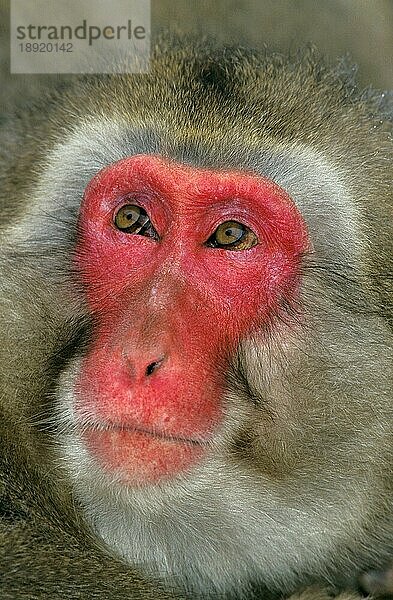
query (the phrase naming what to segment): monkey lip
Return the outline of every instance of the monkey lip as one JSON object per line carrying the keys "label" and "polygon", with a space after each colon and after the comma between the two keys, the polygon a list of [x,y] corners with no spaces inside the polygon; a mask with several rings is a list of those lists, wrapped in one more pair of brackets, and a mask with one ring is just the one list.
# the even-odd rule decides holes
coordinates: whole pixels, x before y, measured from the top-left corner
{"label": "monkey lip", "polygon": [[81,434],[89,451],[99,462],[104,469],[111,474],[115,473],[119,475],[122,482],[126,484],[137,485],[153,484],[188,471],[205,455],[207,448],[206,441],[156,431],[136,426],[127,426],[111,424],[99,425],[88,424],[83,427]]}
{"label": "monkey lip", "polygon": [[178,435],[147,428],[135,425],[123,425],[112,423],[99,423],[88,423],[80,425],[83,432],[91,431],[89,432],[119,432],[143,434],[150,437],[176,443],[181,443],[204,446],[208,440],[190,438],[185,436]]}

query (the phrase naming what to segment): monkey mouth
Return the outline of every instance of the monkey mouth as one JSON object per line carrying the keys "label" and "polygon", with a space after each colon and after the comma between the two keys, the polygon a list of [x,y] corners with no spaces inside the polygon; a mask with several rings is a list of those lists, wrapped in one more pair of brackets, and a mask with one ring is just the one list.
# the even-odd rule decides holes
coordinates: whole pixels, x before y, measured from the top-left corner
{"label": "monkey mouth", "polygon": [[162,432],[154,430],[149,430],[144,428],[138,427],[127,427],[125,428],[119,428],[132,432],[132,431],[144,434],[151,437],[164,440],[171,442],[178,443],[182,443],[203,446],[207,443],[201,440],[184,437]]}
{"label": "monkey mouth", "polygon": [[181,443],[199,446],[205,446],[208,442],[208,440],[190,438],[185,436],[178,435],[163,431],[160,431],[154,428],[150,429],[141,426],[124,424],[108,423],[94,423],[88,422],[80,425],[80,430],[84,433],[89,431],[93,432],[122,432],[143,434],[149,437],[175,443]]}
{"label": "monkey mouth", "polygon": [[95,458],[104,470],[112,477],[115,473],[125,485],[141,486],[158,483],[172,478],[177,475],[187,473],[203,458],[207,450],[207,441],[177,435],[133,425],[120,425],[111,423],[101,424],[94,424],[90,423],[84,425],[80,432],[81,437],[90,455]]}

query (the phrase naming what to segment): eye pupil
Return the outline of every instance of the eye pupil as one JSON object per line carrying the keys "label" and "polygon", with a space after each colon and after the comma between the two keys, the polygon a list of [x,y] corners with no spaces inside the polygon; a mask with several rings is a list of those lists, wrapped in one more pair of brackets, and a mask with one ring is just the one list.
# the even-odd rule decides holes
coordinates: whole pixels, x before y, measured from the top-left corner
{"label": "eye pupil", "polygon": [[226,229],[224,233],[227,238],[230,238],[230,243],[231,243],[238,240],[242,237],[244,233],[243,229],[237,228],[238,229],[232,228],[228,228],[230,229]]}

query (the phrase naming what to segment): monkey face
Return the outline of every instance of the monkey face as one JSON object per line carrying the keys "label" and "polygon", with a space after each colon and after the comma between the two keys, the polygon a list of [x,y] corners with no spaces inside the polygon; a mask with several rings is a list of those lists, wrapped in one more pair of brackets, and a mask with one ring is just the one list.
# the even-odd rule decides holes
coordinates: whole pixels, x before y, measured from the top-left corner
{"label": "monkey face", "polygon": [[80,236],[75,257],[96,324],[93,344],[82,364],[75,390],[76,423],[89,450],[111,473],[119,472],[124,480],[137,485],[160,480],[186,470],[208,453],[209,442],[219,429],[223,411],[224,375],[240,339],[248,336],[276,310],[283,298],[289,303],[298,286],[299,261],[308,244],[304,223],[289,196],[271,181],[254,175],[196,169],[148,155],[121,160],[100,172],[86,188],[79,221]]}

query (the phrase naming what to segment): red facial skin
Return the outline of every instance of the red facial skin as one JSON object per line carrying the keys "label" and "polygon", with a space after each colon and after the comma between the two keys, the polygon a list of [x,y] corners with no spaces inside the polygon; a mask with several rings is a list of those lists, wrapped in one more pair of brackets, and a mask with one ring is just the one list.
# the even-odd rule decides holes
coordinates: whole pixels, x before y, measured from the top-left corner
{"label": "red facial skin", "polygon": [[[188,470],[205,454],[209,440],[220,423],[222,412],[221,401],[226,367],[240,340],[262,324],[278,307],[280,300],[293,298],[299,286],[299,263],[308,246],[307,231],[301,216],[287,193],[272,181],[254,174],[197,169],[150,155],[138,155],[111,164],[98,173],[86,188],[80,214],[80,234],[76,255],[77,265],[86,288],[88,302],[96,324],[92,347],[83,361],[76,389],[76,412],[84,430],[83,436],[90,451],[109,472],[118,474],[125,483],[140,485],[154,483]],[[205,246],[207,241],[221,223],[231,220],[240,222],[256,233],[258,244],[246,250],[230,250]],[[159,236],[159,240],[118,230],[114,223],[114,216],[123,204],[137,204],[145,210]],[[146,368],[153,362],[159,363],[151,375],[147,375]]]}

